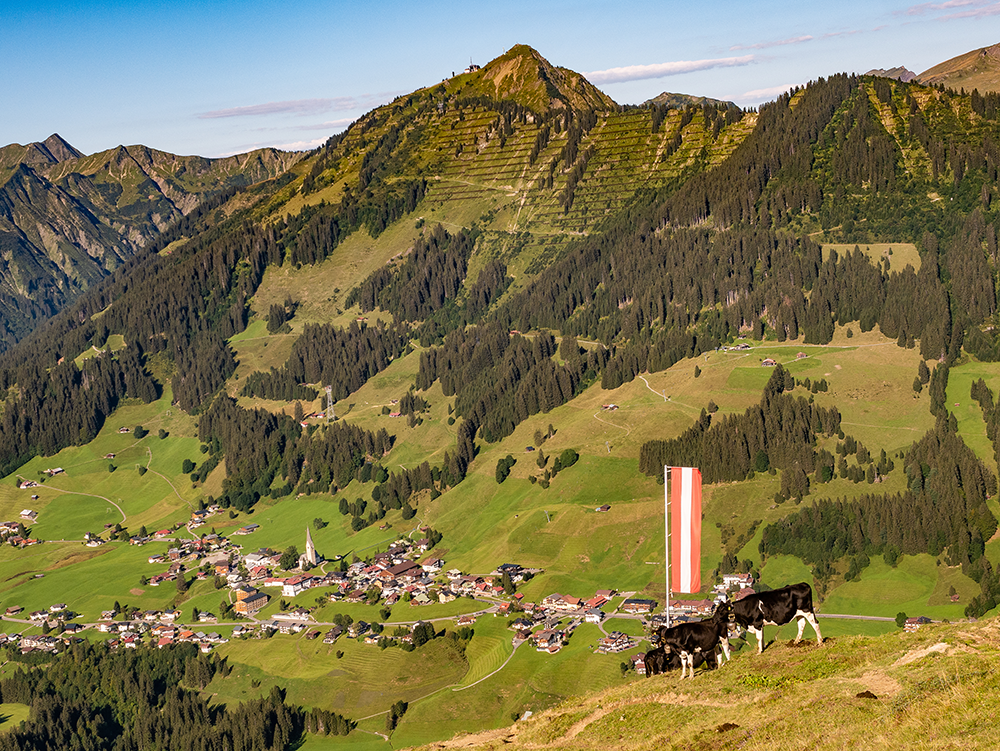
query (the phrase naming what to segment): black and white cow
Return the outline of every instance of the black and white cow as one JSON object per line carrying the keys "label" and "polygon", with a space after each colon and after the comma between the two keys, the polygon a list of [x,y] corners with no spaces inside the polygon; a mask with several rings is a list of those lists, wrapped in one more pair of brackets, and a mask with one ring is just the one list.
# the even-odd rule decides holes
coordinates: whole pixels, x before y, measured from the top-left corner
{"label": "black and white cow", "polygon": [[709,654],[714,655],[716,649],[721,646],[726,659],[730,658],[728,631],[732,613],[732,604],[723,601],[716,609],[711,618],[698,622],[681,623],[669,628],[661,627],[657,633],[659,644],[667,654],[673,653],[680,656],[683,679],[690,668],[690,677],[693,677],[695,656],[699,655],[707,659]]}
{"label": "black and white cow", "polygon": [[[645,669],[647,677],[660,674],[683,667],[679,654],[666,651],[662,645],[648,651],[644,658]],[[694,655],[694,668],[704,663],[708,669],[714,669],[718,666],[715,651],[706,654],[699,652]]]}
{"label": "black and white cow", "polygon": [[757,637],[759,654],[763,652],[763,626],[768,625],[784,625],[797,618],[798,631],[795,643],[801,641],[806,621],[810,624],[815,632],[818,644],[822,644],[822,638],[813,607],[811,587],[808,583],[804,582],[779,589],[748,596],[732,603],[733,618],[738,625],[745,628]]}

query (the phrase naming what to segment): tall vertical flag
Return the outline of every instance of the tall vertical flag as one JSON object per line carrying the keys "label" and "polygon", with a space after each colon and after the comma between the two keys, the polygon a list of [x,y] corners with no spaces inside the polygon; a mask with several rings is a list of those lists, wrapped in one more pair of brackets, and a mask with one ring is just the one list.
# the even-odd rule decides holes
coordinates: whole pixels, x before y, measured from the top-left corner
{"label": "tall vertical flag", "polygon": [[688,467],[670,467],[670,500],[672,549],[671,554],[671,588],[674,592],[689,593],[698,593],[701,587],[700,572],[701,523],[702,519],[701,502],[702,477],[699,469]]}

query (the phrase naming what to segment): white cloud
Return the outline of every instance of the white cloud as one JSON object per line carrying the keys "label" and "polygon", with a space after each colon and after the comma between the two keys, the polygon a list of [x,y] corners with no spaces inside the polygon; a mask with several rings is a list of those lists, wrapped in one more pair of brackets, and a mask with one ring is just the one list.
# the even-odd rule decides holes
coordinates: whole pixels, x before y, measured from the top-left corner
{"label": "white cloud", "polygon": [[980,6],[986,4],[981,0],[946,0],[946,2],[936,3],[924,3],[912,6],[906,9],[905,15],[923,15],[929,12],[941,11],[970,6]]}
{"label": "white cloud", "polygon": [[730,51],[734,51],[756,49],[762,49],[780,46],[804,43],[814,39],[813,35],[804,35],[787,39],[764,42],[748,45],[735,45],[730,47]]}
{"label": "white cloud", "polygon": [[279,144],[275,144],[274,148],[285,151],[306,151],[314,149],[326,142],[327,138],[326,136],[306,141],[296,141],[288,143]]}
{"label": "white cloud", "polygon": [[[924,3],[912,6],[901,12],[907,15],[914,16],[935,15],[934,20],[943,21],[972,18],[985,18],[1000,15],[1000,3],[989,0],[946,0],[945,2],[935,3]],[[958,12],[947,12],[962,8],[969,8]]]}
{"label": "white cloud", "polygon": [[284,151],[306,151],[317,148],[327,140],[328,136],[324,136],[315,139],[307,140],[303,140],[281,143],[269,140],[246,143],[217,154],[213,155],[215,157],[225,157],[234,155],[247,153],[258,149],[267,148],[272,148]]}
{"label": "white cloud", "polygon": [[937,19],[943,21],[967,18],[982,18],[1000,15],[1000,3],[995,3],[990,5],[952,14],[942,16]]}
{"label": "white cloud", "polygon": [[308,125],[297,126],[293,129],[304,131],[320,130],[331,131],[338,131],[354,122],[355,118],[345,118],[341,119]]}
{"label": "white cloud", "polygon": [[771,100],[801,84],[783,84],[776,86],[748,91],[741,95],[733,98],[736,101],[750,103],[762,102]]}
{"label": "white cloud", "polygon": [[589,81],[595,84],[617,83],[636,80],[651,79],[710,69],[749,65],[755,61],[755,55],[693,61],[678,61],[647,65],[637,65],[620,67],[599,71],[595,71],[583,74]]}
{"label": "white cloud", "polygon": [[329,112],[364,110],[384,104],[401,92],[382,92],[375,94],[366,94],[354,97],[318,98],[272,102],[210,111],[196,115],[200,119],[208,119],[273,115],[278,114],[313,115]]}
{"label": "white cloud", "polygon": [[[854,29],[854,30],[835,32],[829,32],[822,35],[822,39],[832,38],[844,36],[849,36],[857,34],[864,33],[862,29]],[[876,31],[883,27],[879,27],[871,30]]]}
{"label": "white cloud", "polygon": [[336,99],[307,99],[301,100],[274,102],[217,110],[198,114],[198,119],[209,119],[267,115],[289,113],[304,115],[309,114],[316,114],[332,110],[336,105]]}

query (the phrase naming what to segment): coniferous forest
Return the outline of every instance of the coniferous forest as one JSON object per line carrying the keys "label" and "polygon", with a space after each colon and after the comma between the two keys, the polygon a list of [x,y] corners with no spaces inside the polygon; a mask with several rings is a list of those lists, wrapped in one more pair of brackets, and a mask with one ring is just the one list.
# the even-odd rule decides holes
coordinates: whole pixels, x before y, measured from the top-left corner
{"label": "coniferous forest", "polygon": [[0,682],[3,701],[27,704],[33,708],[31,718],[22,726],[0,736],[0,748],[16,751],[39,751],[63,748],[94,750],[166,748],[196,751],[229,750],[277,751],[297,744],[306,730],[323,735],[347,735],[353,727],[353,722],[335,713],[304,709],[284,703],[284,694],[277,686],[267,698],[250,701],[233,708],[212,706],[198,693],[216,676],[231,670],[224,660],[199,655],[193,643],[164,650],[111,651],[105,646],[82,643],[42,664],[45,671],[17,672]]}

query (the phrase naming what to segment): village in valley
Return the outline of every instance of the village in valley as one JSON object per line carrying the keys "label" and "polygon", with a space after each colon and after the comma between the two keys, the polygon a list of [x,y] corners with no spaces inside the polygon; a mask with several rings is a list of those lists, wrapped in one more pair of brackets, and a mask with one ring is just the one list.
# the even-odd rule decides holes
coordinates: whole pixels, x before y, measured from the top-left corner
{"label": "village in valley", "polygon": [[[190,641],[206,653],[232,639],[264,638],[305,632],[304,637],[331,644],[344,637],[382,648],[395,646],[410,650],[424,642],[417,633],[429,623],[453,623],[456,629],[469,628],[482,616],[508,618],[513,648],[527,645],[550,655],[561,651],[581,623],[596,624],[603,635],[592,647],[597,654],[615,654],[637,649],[644,639],[605,625],[615,620],[641,621],[646,632],[666,622],[655,601],[610,588],[598,590],[586,598],[555,592],[534,603],[526,600],[516,587],[543,571],[505,562],[487,574],[468,573],[448,566],[434,549],[441,537],[428,527],[419,528],[420,540],[400,536],[384,550],[362,560],[337,556],[328,561],[316,550],[309,527],[305,531],[305,552],[290,560],[288,554],[244,543],[260,526],[247,523],[226,535],[194,532],[224,510],[215,504],[193,511],[188,523],[149,533],[144,529],[134,535],[111,528],[110,541],[95,533],[85,535],[84,545],[120,544],[165,547],[164,552],[150,552],[148,565],[165,567],[139,580],[147,587],[176,586],[183,591],[194,581],[212,580],[225,596],[223,612],[142,609],[125,606],[103,611],[94,622],[74,610],[71,603],[54,603],[47,609],[26,613],[18,604],[7,607],[2,616],[5,621],[21,623],[30,634],[0,634],[2,643],[25,654],[35,651],[59,652],[88,630],[101,634],[112,648],[164,647]],[[748,574],[726,574],[714,589],[715,599],[671,599],[671,620],[676,623],[710,616],[720,597],[739,597],[752,592],[753,577]],[[385,622],[368,622],[338,615],[326,623],[314,615],[321,604],[340,603],[378,605]],[[420,606],[449,602],[468,597],[482,606],[472,613],[424,620],[420,616]],[[16,548],[38,543],[23,526],[37,518],[37,513],[26,509],[20,522],[0,522],[0,537]],[[287,601],[307,591],[316,593],[316,607],[293,606]],[[645,674],[642,651],[631,655],[629,664],[639,675]],[[276,597],[280,598],[278,612],[263,618],[261,612]],[[407,615],[393,606],[406,604]]]}

